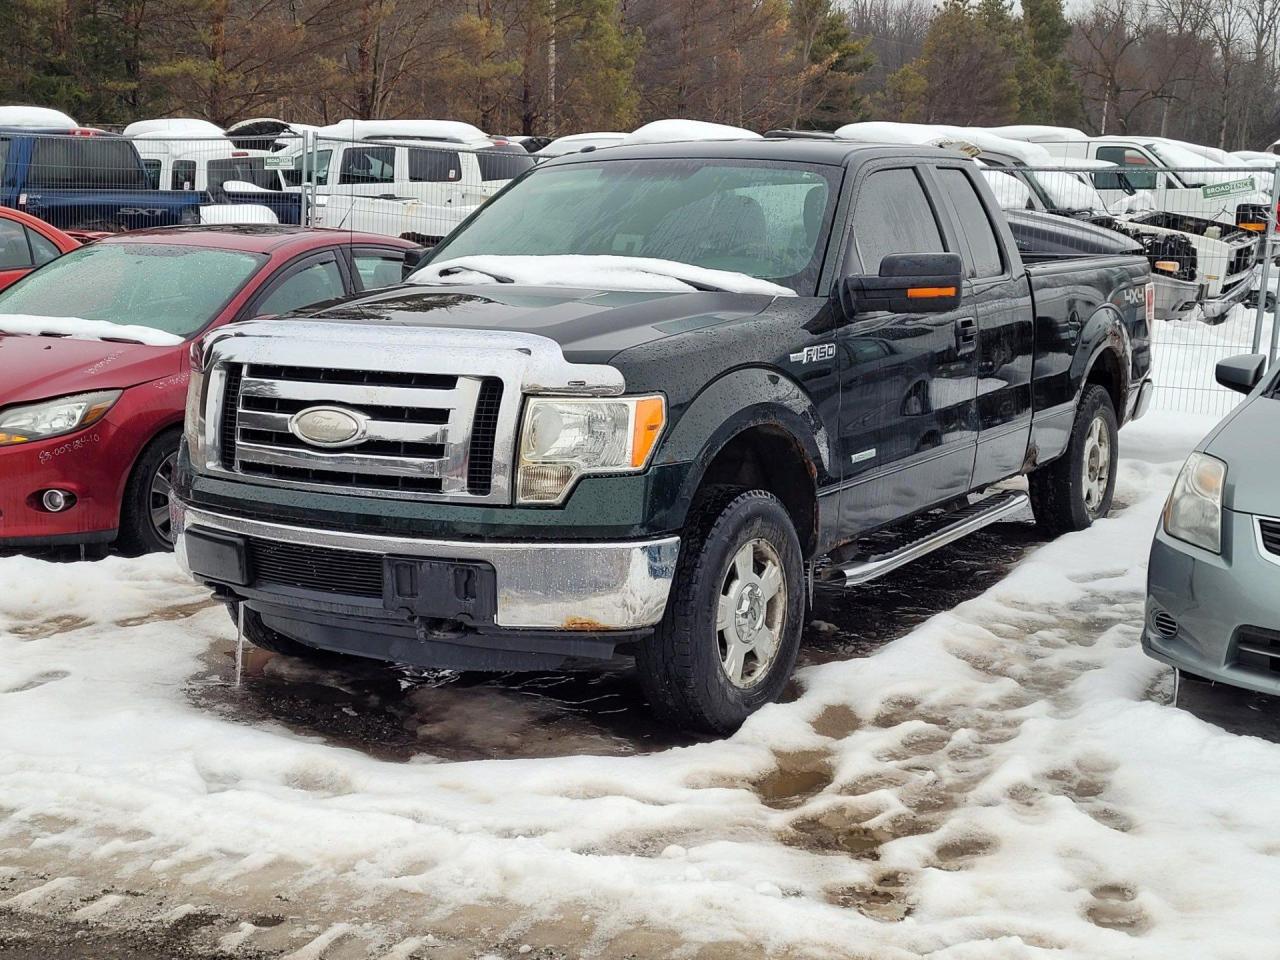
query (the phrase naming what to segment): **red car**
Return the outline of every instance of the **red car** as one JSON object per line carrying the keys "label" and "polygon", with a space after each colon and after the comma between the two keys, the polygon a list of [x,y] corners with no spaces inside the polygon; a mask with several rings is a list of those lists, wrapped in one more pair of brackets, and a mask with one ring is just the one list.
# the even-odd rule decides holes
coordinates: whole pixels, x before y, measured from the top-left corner
{"label": "red car", "polygon": [[0,548],[117,541],[128,552],[169,549],[171,540],[167,502],[184,410],[190,340],[218,325],[241,319],[281,314],[399,282],[413,243],[385,236],[274,226],[178,227],[120,234],[81,248],[43,266],[0,294]]}
{"label": "red car", "polygon": [[33,270],[80,246],[82,241],[22,211],[0,207],[0,290],[4,289]]}

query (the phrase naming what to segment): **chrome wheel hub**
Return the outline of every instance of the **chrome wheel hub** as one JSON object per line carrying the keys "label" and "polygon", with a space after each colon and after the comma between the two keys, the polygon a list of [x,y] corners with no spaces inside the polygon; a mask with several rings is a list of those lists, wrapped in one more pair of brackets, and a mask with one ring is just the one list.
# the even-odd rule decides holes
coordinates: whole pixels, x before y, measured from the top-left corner
{"label": "chrome wheel hub", "polygon": [[780,643],[785,620],[786,590],[780,559],[774,547],[762,538],[745,543],[734,555],[724,576],[718,601],[716,635],[722,666],[730,682],[739,687],[749,687],[764,677],[775,659]]}
{"label": "chrome wheel hub", "polygon": [[1112,468],[1112,446],[1110,437],[1103,418],[1098,416],[1091,422],[1085,439],[1082,469],[1082,487],[1084,503],[1091,515],[1096,515],[1105,499]]}
{"label": "chrome wheel hub", "polygon": [[176,452],[162,461],[152,479],[148,499],[148,507],[151,523],[158,537],[171,544],[174,538],[170,513],[170,499],[172,495],[172,480],[177,457]]}

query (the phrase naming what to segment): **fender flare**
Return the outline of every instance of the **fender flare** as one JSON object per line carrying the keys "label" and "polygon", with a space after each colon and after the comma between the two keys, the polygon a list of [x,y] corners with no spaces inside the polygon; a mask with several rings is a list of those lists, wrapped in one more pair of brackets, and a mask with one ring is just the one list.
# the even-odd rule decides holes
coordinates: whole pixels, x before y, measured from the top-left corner
{"label": "fender flare", "polygon": [[775,370],[753,367],[734,370],[712,381],[685,408],[659,451],[656,463],[692,463],[680,490],[680,502],[690,504],[710,465],[718,454],[737,436],[753,427],[768,426],[789,436],[803,454],[816,487],[831,481],[832,447],[833,439],[811,399],[793,379]]}

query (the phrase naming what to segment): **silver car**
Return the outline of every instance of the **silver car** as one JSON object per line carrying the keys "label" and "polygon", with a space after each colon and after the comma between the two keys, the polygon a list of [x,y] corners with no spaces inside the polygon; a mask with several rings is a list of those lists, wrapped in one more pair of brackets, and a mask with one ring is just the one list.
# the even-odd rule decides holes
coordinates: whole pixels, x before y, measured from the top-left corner
{"label": "silver car", "polygon": [[1266,356],[1246,355],[1222,360],[1215,373],[1220,384],[1249,396],[1198,445],[1179,474],[1164,510],[1151,551],[1145,624],[1141,643],[1146,653],[1186,674],[1270,694],[1280,694],[1280,366],[1264,376]]}

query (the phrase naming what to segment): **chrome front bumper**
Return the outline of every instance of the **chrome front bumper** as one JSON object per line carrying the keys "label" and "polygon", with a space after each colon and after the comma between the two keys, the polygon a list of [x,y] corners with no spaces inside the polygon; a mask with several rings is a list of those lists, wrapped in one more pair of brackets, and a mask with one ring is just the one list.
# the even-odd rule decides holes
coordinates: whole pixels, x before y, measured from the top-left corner
{"label": "chrome front bumper", "polygon": [[185,547],[186,531],[198,528],[277,542],[398,557],[416,557],[485,562],[495,568],[497,592],[495,625],[503,628],[581,631],[633,630],[653,626],[663,617],[681,543],[678,537],[632,542],[497,542],[428,540],[307,528],[227,516],[188,507],[175,499],[171,508],[176,536],[175,550],[179,564],[190,574]]}

